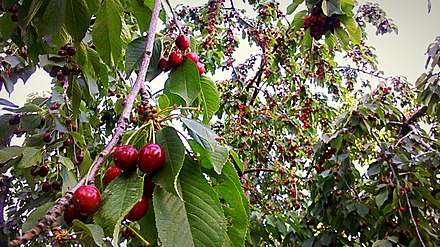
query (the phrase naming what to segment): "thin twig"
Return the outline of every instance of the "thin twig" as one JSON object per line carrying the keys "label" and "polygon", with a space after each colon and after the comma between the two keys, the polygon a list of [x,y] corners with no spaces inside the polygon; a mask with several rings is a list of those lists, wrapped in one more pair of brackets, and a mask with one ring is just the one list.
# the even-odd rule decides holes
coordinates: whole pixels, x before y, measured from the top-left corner
{"label": "thin twig", "polygon": [[152,15],[148,32],[147,43],[145,52],[138,75],[132,88],[126,99],[126,104],[118,120],[116,129],[110,141],[107,145],[101,152],[98,158],[93,165],[88,176],[81,177],[81,180],[62,197],[58,199],[56,203],[43,218],[41,218],[31,230],[27,231],[21,236],[9,242],[9,245],[16,246],[23,244],[25,242],[34,238],[43,232],[48,230],[49,226],[53,225],[64,210],[69,204],[72,198],[73,194],[80,186],[84,185],[88,177],[90,181],[92,181],[105,161],[121,138],[128,124],[128,120],[137,94],[144,83],[144,79],[146,75],[152,52],[159,13],[161,6],[160,0],[155,0],[153,8]]}

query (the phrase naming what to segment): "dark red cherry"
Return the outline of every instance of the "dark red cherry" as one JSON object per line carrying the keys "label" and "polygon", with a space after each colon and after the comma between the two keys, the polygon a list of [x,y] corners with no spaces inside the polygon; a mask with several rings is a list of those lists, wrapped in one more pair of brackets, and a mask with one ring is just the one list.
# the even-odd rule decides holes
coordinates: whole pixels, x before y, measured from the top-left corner
{"label": "dark red cherry", "polygon": [[189,52],[186,54],[186,58],[187,57],[195,63],[197,63],[199,61],[199,57],[198,57],[197,53],[193,52]]}
{"label": "dark red cherry", "polygon": [[198,71],[200,75],[204,73],[205,69],[205,67],[203,63],[199,62],[196,63]]}
{"label": "dark red cherry", "polygon": [[65,209],[64,214],[64,222],[65,220],[66,224],[71,225],[73,220],[76,219],[81,220],[79,221],[84,221],[88,218],[85,215],[81,214],[77,207],[73,204],[71,204]]}
{"label": "dark red cherry", "polygon": [[188,49],[190,45],[190,38],[187,36],[183,34],[181,34],[176,38],[175,42],[176,46],[181,50],[184,51]]}
{"label": "dark red cherry", "polygon": [[183,59],[183,55],[179,52],[177,51],[175,51],[170,53],[168,63],[169,63],[171,67],[176,66],[182,63]]}
{"label": "dark red cherry", "polygon": [[139,153],[138,165],[140,170],[146,173],[151,174],[155,173],[156,172],[164,165],[165,159],[165,152],[161,146],[157,144],[148,144],[142,147]]}
{"label": "dark red cherry", "polygon": [[142,196],[137,202],[134,206],[129,212],[127,216],[128,219],[132,221],[136,221],[142,219],[140,218],[144,217],[148,210],[149,206],[148,200],[146,196]]}
{"label": "dark red cherry", "polygon": [[124,145],[116,148],[113,154],[114,164],[115,162],[116,166],[123,170],[130,170],[136,167],[136,163],[138,159],[138,151],[132,146],[128,145]]}
{"label": "dark red cherry", "polygon": [[152,193],[153,195],[155,185],[153,181],[151,176],[146,176],[144,179],[144,183],[143,194],[148,198],[152,198]]}
{"label": "dark red cherry", "polygon": [[105,184],[108,184],[116,178],[122,171],[119,167],[115,166],[112,166],[108,168],[104,176],[103,180]]}
{"label": "dark red cherry", "polygon": [[167,58],[161,58],[158,64],[158,67],[160,70],[165,72],[170,70],[172,67],[169,63],[169,59]]}
{"label": "dark red cherry", "polygon": [[95,213],[99,208],[101,204],[101,196],[99,191],[95,186],[89,185],[83,185],[76,190],[73,196],[73,202],[80,212],[91,214]]}

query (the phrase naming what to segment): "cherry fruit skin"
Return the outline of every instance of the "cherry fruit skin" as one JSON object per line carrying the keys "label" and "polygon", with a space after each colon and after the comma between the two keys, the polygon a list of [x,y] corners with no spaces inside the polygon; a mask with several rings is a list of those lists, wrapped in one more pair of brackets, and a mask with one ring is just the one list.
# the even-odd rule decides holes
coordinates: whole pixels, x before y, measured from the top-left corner
{"label": "cherry fruit skin", "polygon": [[151,176],[147,176],[144,178],[144,182],[143,193],[147,198],[152,198],[152,193],[153,195],[155,185],[153,181]]}
{"label": "cherry fruit skin", "polygon": [[190,45],[190,38],[187,36],[183,34],[181,34],[176,38],[175,42],[176,46],[181,50],[184,51],[188,49]]}
{"label": "cherry fruit skin", "polygon": [[46,181],[46,182],[43,183],[42,188],[42,189],[44,192],[48,192],[51,188],[51,187],[50,183]]}
{"label": "cherry fruit skin", "polygon": [[170,53],[168,63],[169,63],[171,67],[176,66],[182,63],[183,59],[183,55],[179,52],[178,51],[174,51]]}
{"label": "cherry fruit skin", "polygon": [[165,72],[170,70],[172,67],[169,63],[169,59],[167,58],[161,58],[158,64],[158,67],[160,70]]}
{"label": "cherry fruit skin", "polygon": [[195,63],[197,63],[199,61],[199,57],[198,57],[197,53],[193,52],[188,52],[186,55],[186,57],[193,61]]}
{"label": "cherry fruit skin", "polygon": [[52,141],[52,135],[48,133],[45,133],[43,138],[44,142],[48,143]]}
{"label": "cherry fruit skin", "polygon": [[199,62],[196,63],[198,71],[200,75],[204,73],[205,69],[205,67],[203,63]]}
{"label": "cherry fruit skin", "polygon": [[157,144],[151,143],[142,147],[139,153],[138,165],[140,170],[146,173],[151,174],[155,173],[156,172],[164,165],[165,159],[165,152],[161,146]]}
{"label": "cherry fruit skin", "polygon": [[122,171],[119,167],[115,166],[112,166],[108,168],[104,176],[103,180],[105,184],[108,184],[116,178]]}
{"label": "cherry fruit skin", "polygon": [[96,212],[99,208],[101,204],[101,195],[99,191],[95,186],[89,185],[83,185],[76,190],[73,196],[73,202],[80,212],[88,214],[92,214]]}
{"label": "cherry fruit skin", "polygon": [[81,214],[77,207],[73,204],[71,204],[65,209],[64,214],[64,220],[68,225],[72,225],[72,221],[75,219],[77,219],[81,221],[85,221],[87,218],[85,215]]}
{"label": "cherry fruit skin", "polygon": [[136,163],[138,159],[139,155],[137,149],[132,146],[128,145],[125,145],[117,147],[113,154],[114,163],[122,170],[130,170],[136,167]]}
{"label": "cherry fruit skin", "polygon": [[142,219],[140,218],[144,217],[147,212],[149,207],[149,203],[147,197],[143,195],[137,202],[134,206],[129,212],[127,216],[128,219],[132,221],[136,221]]}

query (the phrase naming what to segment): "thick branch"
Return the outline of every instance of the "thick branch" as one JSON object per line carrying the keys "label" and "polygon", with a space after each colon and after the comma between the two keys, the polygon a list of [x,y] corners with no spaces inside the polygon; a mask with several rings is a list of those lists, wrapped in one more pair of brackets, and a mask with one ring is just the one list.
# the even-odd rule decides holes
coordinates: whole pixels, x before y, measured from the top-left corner
{"label": "thick branch", "polygon": [[17,238],[8,244],[12,246],[17,246],[39,235],[43,231],[47,231],[49,227],[56,224],[58,218],[71,201],[73,193],[81,186],[84,185],[87,179],[93,182],[94,178],[102,165],[121,138],[127,126],[130,115],[136,96],[143,85],[152,54],[159,12],[161,7],[160,0],[155,0],[148,32],[147,43],[140,70],[132,88],[126,99],[126,104],[117,122],[117,126],[111,139],[107,146],[103,149],[99,155],[99,157],[93,165],[88,175],[83,177],[73,188],[66,192],[64,196],[57,200],[56,204],[52,207],[44,217],[39,220],[36,225],[29,231],[25,232],[23,236]]}

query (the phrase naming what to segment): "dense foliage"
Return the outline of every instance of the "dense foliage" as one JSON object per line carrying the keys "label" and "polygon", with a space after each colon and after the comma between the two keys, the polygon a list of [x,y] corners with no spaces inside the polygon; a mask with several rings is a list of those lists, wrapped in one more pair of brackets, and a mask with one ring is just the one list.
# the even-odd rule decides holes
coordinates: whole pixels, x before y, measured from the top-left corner
{"label": "dense foliage", "polygon": [[[377,28],[377,34],[397,33],[397,28],[378,5],[370,3],[356,5],[354,0],[294,0],[285,10],[280,8],[280,1],[246,0],[247,10],[237,9],[233,0],[210,0],[196,7],[173,6],[166,0],[159,14],[157,0],[39,0],[31,1],[1,0],[0,19],[1,64],[0,89],[13,93],[16,82],[25,81],[38,69],[44,69],[53,79],[51,96],[33,95],[23,107],[0,98],[4,113],[0,117],[0,207],[1,243],[39,245],[46,243],[108,246],[126,242],[130,246],[150,245],[177,246],[439,246],[440,191],[438,130],[440,113],[439,96],[440,38],[428,47],[426,68],[419,64],[421,75],[414,85],[399,76],[385,76],[379,72],[373,48],[368,45],[366,29],[369,24]],[[231,75],[215,82],[207,75],[221,72]],[[85,189],[96,193],[85,201],[76,194]],[[23,146],[10,146],[11,138],[24,137]],[[149,167],[146,155],[155,157],[153,168]],[[159,145],[163,151],[151,151],[151,142]],[[155,33],[158,19],[163,29]],[[245,42],[251,47],[245,52],[241,51]],[[87,208],[79,213],[77,204]],[[245,59],[237,58],[244,53]]]}

